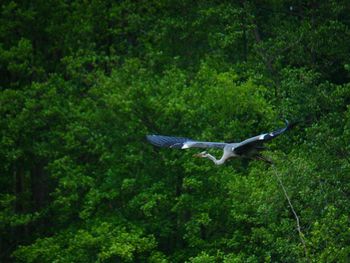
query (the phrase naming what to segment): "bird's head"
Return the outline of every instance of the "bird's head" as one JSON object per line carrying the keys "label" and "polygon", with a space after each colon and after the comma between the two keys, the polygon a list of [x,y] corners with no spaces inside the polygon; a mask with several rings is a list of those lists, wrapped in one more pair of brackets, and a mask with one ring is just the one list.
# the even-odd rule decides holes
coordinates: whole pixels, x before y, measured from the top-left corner
{"label": "bird's head", "polygon": [[208,155],[209,154],[205,151],[202,152],[197,154],[192,155],[195,157],[202,158],[206,158]]}

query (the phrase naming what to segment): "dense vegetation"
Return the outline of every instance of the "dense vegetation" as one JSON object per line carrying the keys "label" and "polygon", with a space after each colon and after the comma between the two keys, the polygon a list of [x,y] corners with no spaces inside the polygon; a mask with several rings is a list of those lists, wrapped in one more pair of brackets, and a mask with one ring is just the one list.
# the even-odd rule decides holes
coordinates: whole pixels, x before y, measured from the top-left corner
{"label": "dense vegetation", "polygon": [[[271,1],[151,1],[75,1],[53,0],[15,1],[5,0],[1,2],[0,33],[0,262],[256,262],[350,262],[350,107],[350,6],[348,1]],[[196,150],[180,151],[154,148],[145,141],[145,134],[157,133],[217,141],[236,141],[282,126],[284,118],[301,122],[292,130],[269,144],[270,150],[264,154],[275,160],[275,169],[264,162],[233,160],[218,168],[207,160],[191,158]],[[274,173],[280,176],[300,221],[302,236],[298,234],[296,220]]]}

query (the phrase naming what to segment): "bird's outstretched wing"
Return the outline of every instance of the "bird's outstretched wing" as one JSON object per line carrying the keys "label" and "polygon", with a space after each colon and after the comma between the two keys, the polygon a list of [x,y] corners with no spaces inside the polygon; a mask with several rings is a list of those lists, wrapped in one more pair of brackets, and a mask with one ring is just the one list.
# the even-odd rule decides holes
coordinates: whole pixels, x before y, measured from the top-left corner
{"label": "bird's outstretched wing", "polygon": [[175,137],[159,135],[149,135],[145,137],[147,138],[147,140],[152,144],[159,147],[165,147],[182,149],[191,148],[219,148],[223,149],[225,147],[226,143],[214,142],[206,142],[198,141],[187,138],[179,137]]}
{"label": "bird's outstretched wing", "polygon": [[275,131],[269,133],[265,133],[245,140],[239,143],[238,144],[238,145],[234,147],[234,152],[238,154],[243,154],[250,151],[251,149],[255,148],[261,144],[274,138],[288,130],[292,126],[287,120],[285,121],[286,125],[286,126]]}

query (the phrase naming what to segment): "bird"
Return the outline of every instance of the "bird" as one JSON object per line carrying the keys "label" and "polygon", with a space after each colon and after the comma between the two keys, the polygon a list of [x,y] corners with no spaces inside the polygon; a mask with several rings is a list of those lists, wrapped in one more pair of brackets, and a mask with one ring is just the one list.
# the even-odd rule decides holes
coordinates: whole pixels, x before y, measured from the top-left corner
{"label": "bird", "polygon": [[217,165],[221,165],[225,163],[228,159],[233,158],[239,157],[243,158],[256,159],[264,161],[268,163],[272,163],[271,160],[259,154],[260,151],[268,149],[262,145],[266,142],[271,140],[280,135],[288,130],[293,126],[285,119],[285,127],[276,130],[268,133],[264,133],[247,139],[240,142],[215,142],[199,141],[188,138],[180,137],[176,137],[160,135],[147,135],[146,137],[149,142],[155,146],[160,147],[172,148],[177,149],[200,148],[215,148],[223,150],[223,154],[221,158],[217,159],[206,151],[193,155],[200,158],[206,158],[210,160]]}

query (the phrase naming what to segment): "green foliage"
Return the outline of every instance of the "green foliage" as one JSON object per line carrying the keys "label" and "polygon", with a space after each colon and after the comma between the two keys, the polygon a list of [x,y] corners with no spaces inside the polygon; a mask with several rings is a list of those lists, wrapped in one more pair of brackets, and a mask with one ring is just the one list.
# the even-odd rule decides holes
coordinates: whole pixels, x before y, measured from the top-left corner
{"label": "green foliage", "polygon": [[[5,1],[0,8],[0,261],[9,262],[330,262],[346,262],[350,260],[349,184],[350,158],[350,141],[349,34],[350,9],[347,1],[328,1],[309,3],[282,1],[254,1],[232,3],[228,1],[142,1],[51,1]],[[280,127],[284,118],[299,122],[289,133],[269,143],[270,150],[264,153],[275,161],[275,167],[299,216],[301,228],[306,245],[306,254],[300,239],[293,214],[271,167],[265,163],[237,159],[219,167],[206,160],[191,158],[195,150],[181,151],[154,148],[146,142],[145,135],[155,133],[216,141],[237,141]],[[220,151],[212,150],[214,155],[221,155]]]}
{"label": "green foliage", "polygon": [[134,229],[129,231],[124,227],[119,224],[118,226],[112,223],[104,222],[98,219],[98,223],[87,229],[68,229],[59,234],[54,237],[50,237],[41,239],[37,239],[33,245],[21,247],[13,254],[20,260],[28,262],[107,262],[115,260],[120,260],[124,262],[132,262],[137,254],[153,249],[155,245],[155,240],[151,237],[144,237],[141,230]]}

